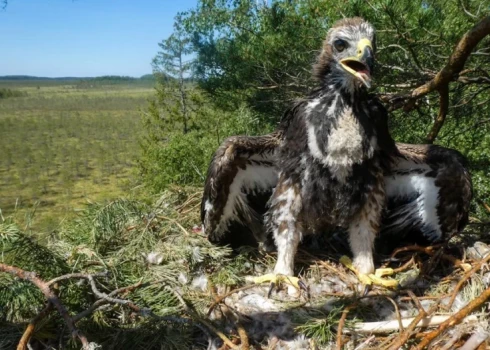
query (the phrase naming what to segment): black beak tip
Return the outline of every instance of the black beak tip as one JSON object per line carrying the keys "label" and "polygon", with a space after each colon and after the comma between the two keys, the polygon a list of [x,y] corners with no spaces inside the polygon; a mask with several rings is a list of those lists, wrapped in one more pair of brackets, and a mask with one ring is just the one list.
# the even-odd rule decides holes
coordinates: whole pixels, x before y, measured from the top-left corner
{"label": "black beak tip", "polygon": [[368,47],[365,47],[362,55],[360,60],[366,65],[369,70],[370,74],[372,74],[374,66],[374,53],[371,47],[367,46]]}

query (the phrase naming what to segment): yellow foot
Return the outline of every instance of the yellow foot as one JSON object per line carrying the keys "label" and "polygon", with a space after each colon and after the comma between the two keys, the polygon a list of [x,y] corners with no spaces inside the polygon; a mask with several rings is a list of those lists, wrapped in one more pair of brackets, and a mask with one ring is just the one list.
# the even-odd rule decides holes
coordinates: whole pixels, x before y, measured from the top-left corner
{"label": "yellow foot", "polygon": [[382,278],[382,277],[394,274],[393,269],[389,268],[381,268],[376,270],[374,274],[370,274],[368,275],[360,273],[356,270],[350,258],[346,256],[342,256],[340,259],[340,263],[341,263],[355,273],[362,284],[367,285],[371,285],[373,284],[380,285],[387,288],[395,288],[398,286],[398,282],[394,279],[388,278]]}
{"label": "yellow foot", "polygon": [[261,284],[266,282],[270,282],[270,287],[268,293],[269,298],[273,289],[277,286],[283,284],[287,284],[297,289],[298,291],[303,290],[308,293],[308,289],[305,284],[297,277],[278,274],[267,274],[254,278],[254,284]]}

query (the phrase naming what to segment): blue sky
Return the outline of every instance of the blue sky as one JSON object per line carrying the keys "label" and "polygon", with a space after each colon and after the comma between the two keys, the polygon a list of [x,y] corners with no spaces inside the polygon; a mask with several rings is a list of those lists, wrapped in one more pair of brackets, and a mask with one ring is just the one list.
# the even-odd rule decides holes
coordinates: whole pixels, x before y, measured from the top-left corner
{"label": "blue sky", "polygon": [[40,0],[9,0],[8,7],[0,13],[0,75],[31,75],[53,77],[72,76],[128,75],[137,77],[151,72],[151,61],[159,49],[158,43],[172,33],[173,19],[178,12],[192,8],[197,4],[197,0]]}

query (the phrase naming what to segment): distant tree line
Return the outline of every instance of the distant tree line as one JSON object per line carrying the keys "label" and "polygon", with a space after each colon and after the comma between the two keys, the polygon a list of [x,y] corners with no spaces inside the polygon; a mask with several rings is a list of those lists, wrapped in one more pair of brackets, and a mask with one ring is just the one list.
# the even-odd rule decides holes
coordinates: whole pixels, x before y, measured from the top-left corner
{"label": "distant tree line", "polygon": [[134,81],[145,80],[154,81],[155,79],[154,74],[146,74],[138,78],[127,76],[121,76],[113,75],[93,77],[44,77],[24,75],[10,75],[0,76],[0,81],[34,81],[38,80],[43,81],[64,81],[62,82],[71,81],[87,80],[100,81],[108,81],[112,82],[127,81]]}

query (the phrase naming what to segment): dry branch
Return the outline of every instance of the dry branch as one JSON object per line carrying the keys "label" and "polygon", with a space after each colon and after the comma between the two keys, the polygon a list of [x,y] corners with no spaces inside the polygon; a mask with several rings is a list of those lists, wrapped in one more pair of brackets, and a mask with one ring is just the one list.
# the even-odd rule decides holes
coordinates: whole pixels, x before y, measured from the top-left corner
{"label": "dry branch", "polygon": [[439,111],[438,115],[435,120],[429,133],[427,136],[427,143],[433,143],[437,136],[445,121],[448,110],[449,104],[449,89],[448,85],[443,85],[439,90],[440,97],[439,106]]}
{"label": "dry branch", "polygon": [[177,291],[173,290],[172,291],[181,304],[187,314],[192,318],[198,322],[202,324],[218,336],[226,345],[232,349],[236,349],[238,348],[224,333],[219,330],[209,321],[203,318],[194,310],[188,305],[180,294]]}
{"label": "dry branch", "polygon": [[222,296],[217,297],[215,300],[211,305],[208,310],[207,316],[209,317],[213,311],[215,307],[219,305],[221,303],[228,297],[238,292],[257,287],[257,285],[251,284],[252,285],[247,285],[243,287],[238,288],[231,291]]}
{"label": "dry branch", "polygon": [[479,42],[490,33],[490,15],[484,18],[471,29],[463,35],[450,57],[448,62],[444,68],[439,71],[433,79],[421,86],[415,89],[410,95],[411,99],[421,97],[433,91],[439,90],[450,83],[452,80],[456,79],[464,67],[467,59]]}
{"label": "dry branch", "polygon": [[[368,334],[386,334],[398,331],[400,331],[400,327],[397,320],[391,320],[387,321],[361,322],[355,324],[354,328],[344,328],[344,333],[349,334],[355,333]],[[424,317],[416,324],[415,328],[425,328],[438,326],[453,317],[449,315],[433,315],[435,316]],[[410,318],[405,318],[401,319],[403,328],[408,327],[417,317],[412,317]],[[476,316],[469,316],[465,318],[466,322],[478,321]]]}
{"label": "dry branch", "polygon": [[343,340],[342,333],[343,335],[343,330],[347,316],[350,310],[356,307],[358,303],[356,302],[346,307],[343,311],[340,319],[337,331],[336,344],[336,349],[338,350],[342,350],[343,346]]}
{"label": "dry branch", "polygon": [[490,252],[485,258],[477,262],[473,268],[464,274],[464,276],[460,279],[458,283],[454,289],[452,296],[449,302],[445,307],[448,310],[450,310],[456,298],[459,291],[465,282],[475,273],[486,263],[490,260]]}
{"label": "dry branch", "polygon": [[459,81],[463,84],[478,83],[488,84],[490,81],[489,77],[479,77],[475,78],[463,77],[461,75],[467,72],[462,72],[468,58],[480,41],[490,34],[490,16],[487,16],[477,23],[467,32],[462,37],[454,49],[447,63],[432,79],[420,86],[414,89],[411,93],[403,95],[391,94],[380,95],[381,100],[389,105],[388,110],[393,111],[402,108],[406,111],[412,110],[416,105],[416,100],[434,91],[438,91],[440,95],[440,101],[439,112],[427,137],[427,141],[431,143],[434,141],[443,125],[447,114],[449,103],[449,83],[453,81]]}
{"label": "dry branch", "polygon": [[413,292],[409,291],[409,295],[414,301],[419,310],[419,314],[415,317],[405,330],[403,330],[395,341],[389,346],[389,350],[396,350],[400,348],[410,337],[412,333],[417,326],[426,316],[431,314],[431,312],[426,312]]}
{"label": "dry branch", "polygon": [[[64,280],[75,279],[86,279],[88,278],[88,274],[84,273],[71,273],[54,278],[49,281],[46,282],[48,286],[50,286],[56,283]],[[109,273],[107,270],[103,272],[91,274],[92,277],[107,277]]]}
{"label": "dry branch", "polygon": [[[391,254],[390,258],[394,258],[397,255],[403,252],[414,251],[418,252],[422,252],[430,256],[434,256],[437,252],[441,245],[428,246],[426,247],[415,245],[403,247],[397,249]],[[466,268],[465,264],[461,260],[456,258],[453,256],[446,254],[441,254],[441,258],[454,264],[455,267],[460,267],[464,269]]]}
{"label": "dry branch", "polygon": [[415,350],[419,350],[426,349],[434,339],[440,335],[445,330],[458,324],[462,321],[472,312],[483,305],[490,297],[490,286],[479,296],[470,302],[463,308],[444,322],[435,330],[428,334],[415,348]]}
{"label": "dry branch", "polygon": [[17,350],[24,350],[28,348],[28,345],[31,338],[35,330],[36,325],[43,319],[52,311],[53,305],[50,301],[48,303],[44,309],[40,311],[38,315],[37,315],[30,321],[19,342],[17,348]]}

